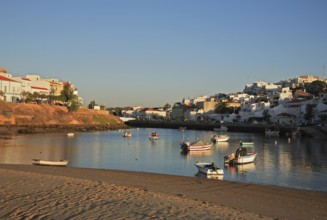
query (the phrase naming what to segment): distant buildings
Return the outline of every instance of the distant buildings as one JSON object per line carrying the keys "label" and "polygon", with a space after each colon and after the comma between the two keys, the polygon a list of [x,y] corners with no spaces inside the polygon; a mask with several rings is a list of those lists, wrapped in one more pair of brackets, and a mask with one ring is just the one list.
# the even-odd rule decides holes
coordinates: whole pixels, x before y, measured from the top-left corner
{"label": "distant buildings", "polygon": [[[6,72],[8,71],[0,66],[0,89],[1,95],[0,99],[1,99],[7,102],[18,102],[26,98],[25,96],[29,93],[32,94],[36,93],[43,97],[50,96],[54,97],[56,96],[60,96],[66,82],[61,82],[60,80],[52,78],[47,78],[43,79],[41,76],[32,74],[27,75],[24,77],[14,77],[10,74]],[[73,92],[78,95],[77,89]],[[79,101],[82,102],[82,98],[79,98]]]}
{"label": "distant buildings", "polygon": [[[327,93],[326,88],[316,96],[306,91],[314,81],[318,80],[327,83],[326,79],[314,76],[301,76],[295,78],[281,81],[277,83],[269,83],[261,81],[246,85],[242,93],[225,94],[221,94],[214,96],[202,96],[191,99],[183,99],[182,102],[177,102],[173,105],[171,110],[167,111],[165,120],[189,121],[226,122],[266,123],[285,124],[291,125],[308,124],[315,124],[327,120]],[[148,110],[143,110],[141,115],[139,111],[129,110],[129,115],[133,115],[143,119],[155,120],[154,113]],[[161,118],[165,117],[162,113]],[[222,111],[220,108],[226,108]]]}

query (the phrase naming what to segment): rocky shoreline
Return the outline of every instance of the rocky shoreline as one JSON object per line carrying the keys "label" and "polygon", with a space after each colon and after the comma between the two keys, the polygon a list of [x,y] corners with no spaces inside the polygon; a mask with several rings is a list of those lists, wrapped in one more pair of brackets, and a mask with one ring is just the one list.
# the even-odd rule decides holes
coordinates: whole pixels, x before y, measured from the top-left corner
{"label": "rocky shoreline", "polygon": [[91,124],[89,125],[1,125],[0,128],[0,138],[5,139],[9,139],[11,136],[23,134],[32,134],[43,133],[64,132],[88,132],[101,131],[112,130],[123,129],[128,128],[128,126],[124,124],[111,124],[103,125],[95,124]]}

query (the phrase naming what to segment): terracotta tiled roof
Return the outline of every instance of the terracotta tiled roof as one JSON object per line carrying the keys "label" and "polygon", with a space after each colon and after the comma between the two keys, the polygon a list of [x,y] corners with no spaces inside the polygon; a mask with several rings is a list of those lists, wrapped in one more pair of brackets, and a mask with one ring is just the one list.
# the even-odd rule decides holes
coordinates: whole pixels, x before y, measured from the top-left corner
{"label": "terracotta tiled roof", "polygon": [[18,82],[14,80],[3,76],[0,76],[0,80],[5,81],[16,82]]}
{"label": "terracotta tiled roof", "polygon": [[44,90],[48,91],[48,89],[46,88],[41,87],[31,86],[32,89]]}

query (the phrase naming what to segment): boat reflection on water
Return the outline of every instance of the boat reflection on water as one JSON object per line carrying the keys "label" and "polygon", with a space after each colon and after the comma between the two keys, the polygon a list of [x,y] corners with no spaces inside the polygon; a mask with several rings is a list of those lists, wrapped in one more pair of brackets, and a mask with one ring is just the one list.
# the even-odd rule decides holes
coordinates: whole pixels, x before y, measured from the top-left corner
{"label": "boat reflection on water", "polygon": [[227,142],[218,142],[214,144],[213,143],[213,147],[217,147],[222,149],[227,148],[229,147],[229,143]]}
{"label": "boat reflection on water", "polygon": [[180,156],[183,158],[198,157],[204,157],[212,155],[212,151],[210,150],[206,150],[204,151],[181,151]]}
{"label": "boat reflection on water", "polygon": [[217,175],[219,174],[215,175],[209,175],[199,172],[198,172],[194,175],[197,177],[201,178],[214,179],[219,180],[223,180],[224,175]]}
{"label": "boat reflection on water", "polygon": [[247,173],[247,172],[251,172],[255,170],[256,168],[255,164],[253,163],[250,163],[246,164],[242,164],[236,165],[238,164],[231,165],[225,164],[224,168],[229,170],[229,171],[231,175],[232,176],[233,176],[237,174],[243,174],[243,175]]}

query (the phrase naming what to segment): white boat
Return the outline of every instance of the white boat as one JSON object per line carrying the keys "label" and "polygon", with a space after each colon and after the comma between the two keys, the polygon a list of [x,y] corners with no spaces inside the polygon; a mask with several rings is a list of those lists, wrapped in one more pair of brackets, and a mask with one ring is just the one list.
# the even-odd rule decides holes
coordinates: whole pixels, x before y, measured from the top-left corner
{"label": "white boat", "polygon": [[237,149],[235,154],[233,153],[224,157],[224,161],[225,163],[234,164],[239,164],[252,163],[256,157],[257,155],[257,153],[255,151],[254,146],[248,145],[244,146],[241,146]]}
{"label": "white boat", "polygon": [[280,131],[279,130],[278,128],[266,128],[265,131],[265,135],[272,136],[279,136]]}
{"label": "white boat", "polygon": [[34,159],[32,161],[33,166],[34,165],[49,166],[67,166],[68,164],[68,160],[51,161],[48,160]]}
{"label": "white boat", "polygon": [[220,128],[213,128],[214,131],[227,131],[228,129],[228,127],[224,126],[220,126]]}
{"label": "white boat", "polygon": [[151,132],[150,136],[149,137],[150,140],[158,140],[159,138],[159,136],[157,132]]}
{"label": "white boat", "polygon": [[66,134],[68,135],[66,136],[70,137],[74,137],[75,134],[71,132]]}
{"label": "white boat", "polygon": [[185,131],[186,129],[186,127],[179,127],[180,132],[181,131]]}
{"label": "white boat", "polygon": [[122,136],[125,137],[132,137],[132,132],[127,130],[126,130],[124,132],[123,130]]}
{"label": "white boat", "polygon": [[182,141],[180,144],[183,151],[201,151],[210,150],[211,148],[211,143],[205,143],[201,140],[197,140],[193,142],[186,141]]}
{"label": "white boat", "polygon": [[197,177],[210,179],[219,180],[223,180],[224,176],[225,175],[218,175],[220,174],[212,175],[208,175],[201,172],[198,172],[194,175]]}
{"label": "white boat", "polygon": [[242,142],[241,140],[240,145],[241,146],[254,145],[254,142]]}
{"label": "white boat", "polygon": [[228,141],[230,137],[227,135],[220,135],[214,134],[211,139],[212,141],[212,142],[216,143],[217,142],[226,142]]}
{"label": "white boat", "polygon": [[194,165],[198,168],[199,172],[209,175],[223,175],[224,173],[223,169],[220,168],[216,163],[212,162],[213,163],[203,162],[196,162]]}

